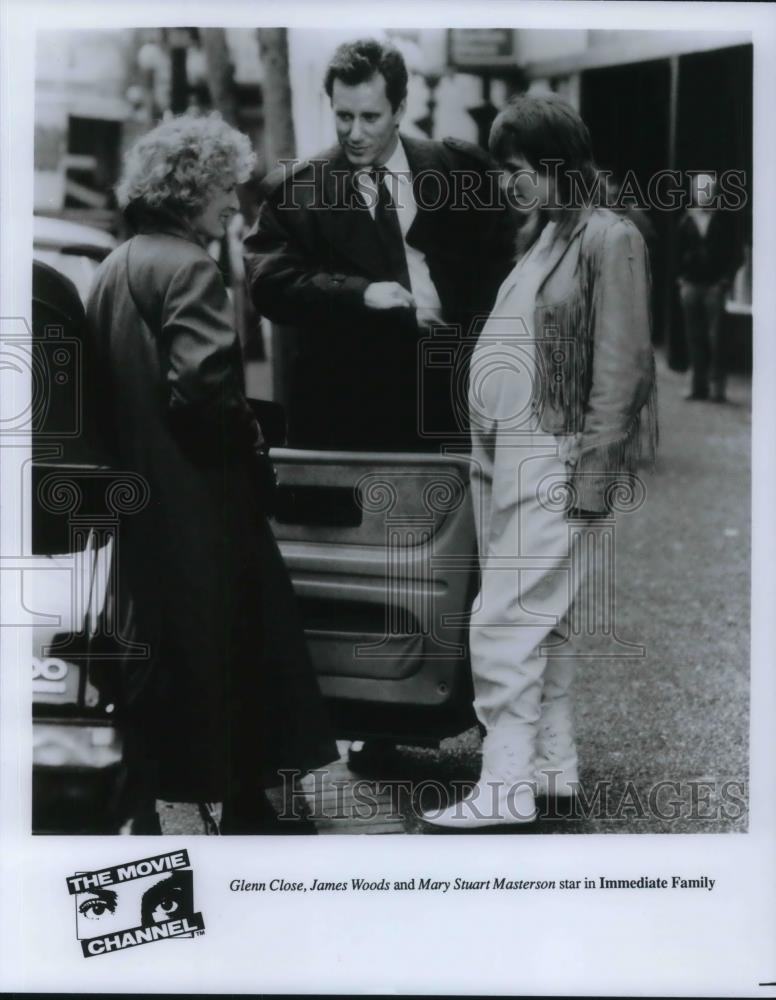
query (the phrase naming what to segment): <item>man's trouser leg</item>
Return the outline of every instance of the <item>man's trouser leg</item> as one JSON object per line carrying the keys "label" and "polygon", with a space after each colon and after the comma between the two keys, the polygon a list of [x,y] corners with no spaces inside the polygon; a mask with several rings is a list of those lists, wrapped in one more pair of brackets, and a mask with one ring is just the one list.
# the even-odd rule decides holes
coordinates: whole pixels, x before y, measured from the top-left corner
{"label": "man's trouser leg", "polygon": [[718,399],[724,398],[726,383],[726,369],[724,351],[724,326],[725,292],[724,286],[719,282],[705,289],[704,299],[710,359],[710,379],[714,397]]}
{"label": "man's trouser leg", "polygon": [[680,296],[683,313],[689,358],[692,372],[692,394],[697,397],[704,397],[708,395],[709,387],[708,375],[709,357],[708,331],[706,325],[706,313],[704,307],[704,287],[683,280],[680,285]]}

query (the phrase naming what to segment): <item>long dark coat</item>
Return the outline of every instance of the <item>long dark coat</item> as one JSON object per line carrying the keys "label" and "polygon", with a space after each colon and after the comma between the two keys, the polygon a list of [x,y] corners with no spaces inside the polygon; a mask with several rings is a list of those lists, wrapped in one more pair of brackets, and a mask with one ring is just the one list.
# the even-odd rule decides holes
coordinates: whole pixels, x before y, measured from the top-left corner
{"label": "long dark coat", "polygon": [[465,429],[467,415],[465,369],[478,321],[487,318],[499,287],[511,268],[514,255],[514,230],[499,191],[499,173],[483,149],[453,138],[439,142],[402,136],[418,211],[406,238],[409,244],[423,252],[449,328],[432,337],[418,326],[411,309],[371,310],[364,303],[364,291],[371,282],[399,280],[385,254],[367,205],[357,194],[350,165],[339,145],[288,170],[278,168],[263,182],[264,201],[257,222],[245,239],[246,274],[256,311],[277,323],[296,327],[297,341],[291,369],[288,404],[290,444],[301,447],[426,448]]}
{"label": "long dark coat", "polygon": [[99,374],[96,411],[105,453],[117,470],[138,472],[148,484],[149,502],[143,510],[123,519],[118,556],[122,599],[131,598],[136,638],[150,645],[147,661],[128,661],[124,669],[125,737],[133,781],[160,798],[183,801],[222,801],[280,781],[277,769],[317,767],[335,758],[289,579],[260,503],[255,448],[260,431],[244,394],[242,360],[226,292],[216,264],[186,227],[166,219],[119,246],[100,266],[87,308],[94,367]]}

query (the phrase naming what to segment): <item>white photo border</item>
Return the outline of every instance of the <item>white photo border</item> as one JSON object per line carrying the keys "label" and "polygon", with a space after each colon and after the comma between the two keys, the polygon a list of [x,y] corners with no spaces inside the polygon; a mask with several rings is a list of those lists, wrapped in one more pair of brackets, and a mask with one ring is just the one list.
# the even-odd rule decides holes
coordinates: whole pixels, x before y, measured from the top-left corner
{"label": "white photo border", "polygon": [[[752,32],[754,51],[754,280],[752,629],[750,803],[749,830],[746,834],[458,838],[408,837],[236,838],[175,838],[175,843],[144,838],[31,836],[31,685],[28,676],[30,629],[2,627],[0,639],[0,991],[101,992],[337,992],[580,995],[775,996],[776,987],[776,678],[772,623],[776,599],[774,524],[776,339],[771,332],[776,310],[776,127],[776,7],[772,4],[719,3],[449,2],[239,2],[44,3],[7,0],[1,10],[0,323],[20,316],[30,321],[35,31],[112,25],[116,28],[159,25],[331,27],[443,27],[606,28]],[[206,930],[202,937],[154,944],[85,962],[75,937],[65,877],[180,847],[188,850]],[[651,873],[707,872],[718,880],[713,892],[699,894],[615,893],[431,895],[375,893],[312,896],[232,894],[227,887],[232,878],[406,878],[422,873],[433,878],[483,878],[495,871],[526,878],[578,878],[585,874],[628,879]],[[22,519],[18,474],[28,451],[2,445],[2,553],[13,552]],[[0,621],[7,621],[16,598],[11,572],[0,580]],[[11,413],[20,400],[5,400]]]}

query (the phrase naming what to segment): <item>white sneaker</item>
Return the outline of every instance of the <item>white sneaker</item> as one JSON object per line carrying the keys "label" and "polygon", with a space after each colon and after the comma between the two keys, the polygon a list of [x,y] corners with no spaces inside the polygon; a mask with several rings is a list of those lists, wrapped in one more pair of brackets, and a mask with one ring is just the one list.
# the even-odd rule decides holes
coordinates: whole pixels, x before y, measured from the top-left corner
{"label": "white sneaker", "polygon": [[483,742],[483,761],[480,779],[463,800],[437,812],[426,812],[421,816],[427,824],[446,829],[470,830],[505,825],[531,824],[536,818],[536,784],[533,765],[536,726],[526,724],[494,729],[487,734]]}
{"label": "white sneaker", "polygon": [[422,820],[428,825],[452,830],[471,831],[482,828],[509,825],[530,824],[537,818],[534,780],[523,780],[513,783],[484,772],[471,790],[461,801],[436,812],[430,811],[422,813]]}
{"label": "white sneaker", "polygon": [[573,721],[570,697],[564,696],[542,705],[542,715],[537,736],[536,768],[537,794],[544,797],[559,798],[569,798],[576,794],[579,785],[578,760],[573,728]]}

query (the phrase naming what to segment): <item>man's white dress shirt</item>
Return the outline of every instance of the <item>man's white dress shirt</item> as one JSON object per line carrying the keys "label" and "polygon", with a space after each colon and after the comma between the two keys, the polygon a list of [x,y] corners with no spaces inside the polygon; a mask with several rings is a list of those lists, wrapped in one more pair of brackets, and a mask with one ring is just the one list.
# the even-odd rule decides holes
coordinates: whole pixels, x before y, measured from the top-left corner
{"label": "man's white dress shirt", "polygon": [[[441,313],[441,301],[431,278],[425,255],[420,250],[407,244],[406,237],[418,211],[413,191],[412,175],[403,145],[399,140],[394,151],[383,167],[386,172],[384,183],[390,184],[389,190],[396,208],[399,224],[403,238],[411,289],[417,308]],[[375,182],[367,169],[356,173],[356,184],[367,205],[370,215],[374,220],[377,201],[377,191]]]}

